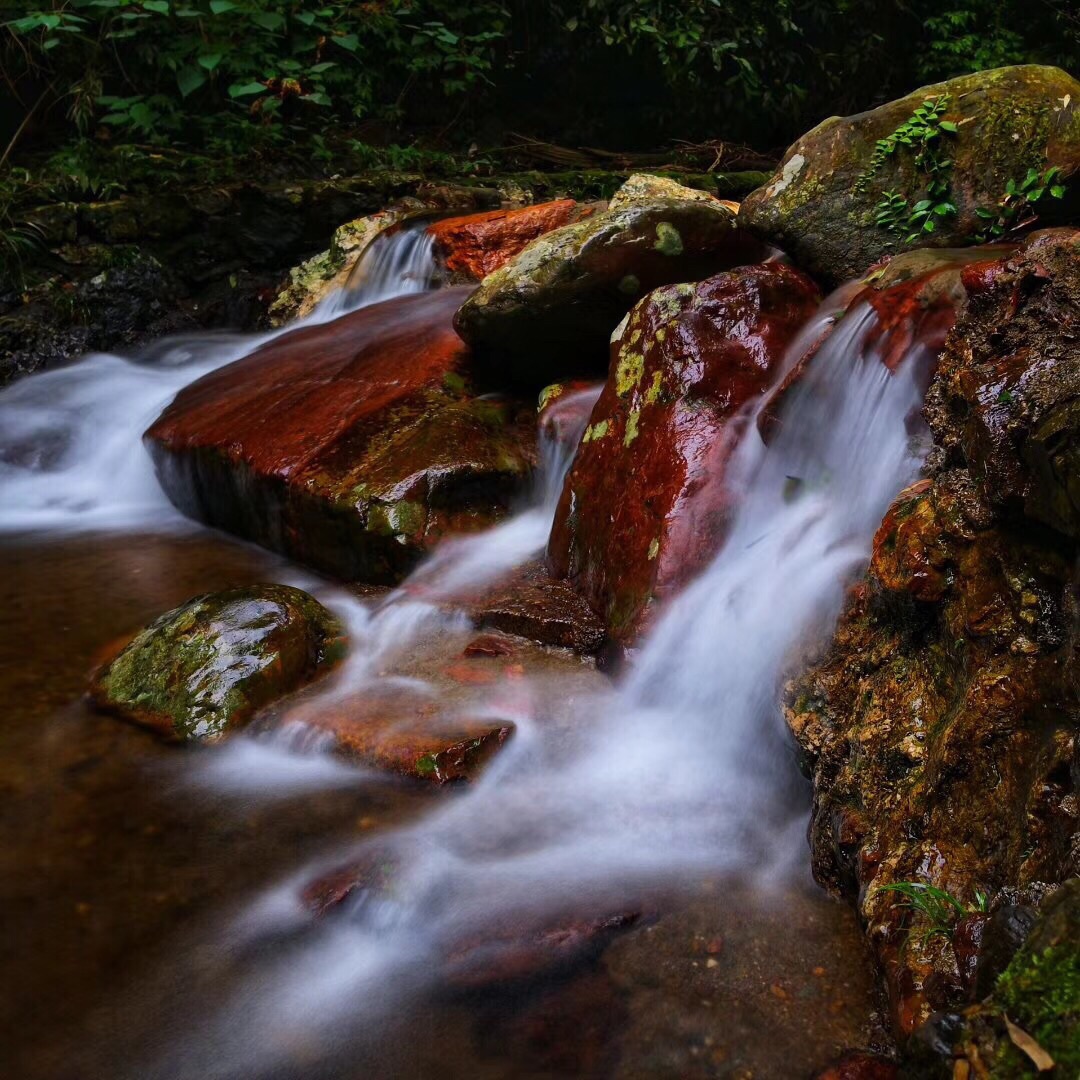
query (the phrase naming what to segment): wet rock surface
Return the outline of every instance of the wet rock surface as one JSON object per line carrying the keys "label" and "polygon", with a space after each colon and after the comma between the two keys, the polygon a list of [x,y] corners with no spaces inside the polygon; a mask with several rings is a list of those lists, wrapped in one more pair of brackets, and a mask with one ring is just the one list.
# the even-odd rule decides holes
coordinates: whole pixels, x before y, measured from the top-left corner
{"label": "wet rock surface", "polygon": [[[969,300],[946,344],[925,410],[935,439],[928,477],[899,495],[876,534],[868,579],[855,587],[831,649],[790,691],[786,715],[815,780],[811,840],[815,873],[829,887],[855,896],[886,977],[898,1031],[910,1035],[934,1012],[962,1002],[972,982],[972,925],[959,917],[988,901],[992,920],[1009,905],[1033,903],[1052,885],[1076,874],[1077,798],[1074,765],[1078,731],[1076,541],[1065,466],[1076,437],[1077,297],[1080,275],[1075,232],[1036,235],[1013,255],[967,270]],[[942,889],[952,897],[932,916],[882,887],[907,882]],[[1041,431],[1053,450],[1040,449]],[[1043,463],[1060,460],[1061,472]]]}
{"label": "wet rock surface", "polygon": [[310,595],[289,586],[266,584],[200,596],[162,615],[137,635],[94,674],[90,696],[96,705],[177,741],[212,741],[244,725],[258,708],[308,682],[320,668],[340,658],[344,651],[343,629],[337,619]]}
{"label": "wet rock surface", "polygon": [[664,601],[705,567],[720,547],[734,496],[725,479],[725,468],[742,432],[739,410],[766,390],[789,343],[818,306],[818,290],[808,278],[786,265],[766,264],[719,274],[696,285],[673,285],[656,290],[633,308],[612,339],[609,375],[564,485],[548,547],[548,562],[555,575],[569,579],[615,637],[627,641],[637,635],[652,604]]}
{"label": "wet rock surface", "polygon": [[[977,73],[922,88],[905,97],[852,117],[831,117],[792,144],[771,181],[741,202],[739,223],[787,252],[801,267],[833,284],[858,276],[883,256],[912,247],[967,244],[999,216],[1009,181],[1021,185],[1030,167],[1039,173],[1056,166],[1070,179],[1080,168],[1080,83],[1060,69],[1030,65]],[[1064,199],[1047,195],[1023,217],[1037,217],[1045,224],[1068,220],[1077,211],[1077,192],[1067,190]],[[909,220],[926,199],[930,205],[954,208],[934,215],[933,232],[923,229],[923,218]],[[888,192],[903,200],[903,209],[882,223],[882,201]],[[928,121],[919,121],[914,114],[926,102],[941,102],[943,110]],[[928,190],[936,181],[945,184],[944,190]],[[930,142],[929,157],[921,153]]]}
{"label": "wet rock surface", "polygon": [[441,785],[474,780],[496,755],[511,747],[518,722],[541,726],[558,742],[572,736],[578,702],[609,687],[606,677],[597,672],[592,661],[561,648],[544,647],[522,637],[506,634],[479,636],[461,616],[442,615],[437,608],[412,609],[413,617],[426,620],[424,634],[402,649],[382,654],[377,670],[355,682],[317,686],[260,715],[260,732],[291,732],[345,758],[426,784]]}
{"label": "wet rock surface", "polygon": [[477,282],[502,266],[536,238],[594,213],[597,207],[580,205],[570,198],[525,207],[496,210],[481,214],[445,218],[428,226],[428,233],[432,236],[436,253],[442,260],[453,280]]}
{"label": "wet rock surface", "polygon": [[615,196],[609,209],[541,236],[503,267],[487,277],[458,313],[455,324],[462,336],[472,344],[493,378],[528,385],[536,391],[554,379],[602,367],[609,336],[633,303],[653,288],[670,282],[698,280],[723,269],[761,257],[762,246],[736,228],[733,211],[717,199],[670,184],[659,190],[644,183]]}
{"label": "wet rock surface", "polygon": [[576,589],[564,580],[553,577],[542,562],[533,562],[491,587],[469,605],[469,613],[477,626],[493,628],[547,645],[563,647],[582,654],[595,654],[602,646],[606,637],[605,626]]}
{"label": "wet rock surface", "polygon": [[505,514],[512,499],[527,488],[536,462],[535,412],[516,399],[477,395],[470,386],[467,350],[450,325],[465,292],[448,289],[378,304],[329,323],[292,332],[185,388],[144,436],[166,493],[187,514],[347,579],[387,584],[399,580],[442,535],[485,528]]}

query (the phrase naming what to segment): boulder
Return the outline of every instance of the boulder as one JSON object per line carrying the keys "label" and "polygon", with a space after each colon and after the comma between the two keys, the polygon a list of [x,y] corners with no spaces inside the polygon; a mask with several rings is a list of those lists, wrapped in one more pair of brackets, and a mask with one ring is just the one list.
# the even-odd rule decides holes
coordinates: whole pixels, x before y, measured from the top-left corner
{"label": "boulder", "polygon": [[615,326],[636,300],[660,285],[703,278],[716,272],[761,257],[764,248],[736,227],[734,212],[717,198],[664,181],[663,190],[632,177],[607,210],[552,231],[532,242],[512,260],[486,278],[457,314],[455,325],[493,376],[537,389],[574,370],[602,367],[605,347]]}
{"label": "boulder", "polygon": [[343,653],[343,630],[335,617],[313,598],[299,589],[267,583],[197,597],[159,617],[127,643],[93,675],[90,697],[97,706],[146,727],[175,742],[213,741],[245,724],[260,707],[302,685]]}
{"label": "boulder", "polygon": [[725,483],[725,467],[744,427],[738,420],[745,405],[766,391],[790,342],[816,309],[820,298],[814,284],[796,269],[780,264],[763,264],[717,275],[695,285],[673,285],[658,289],[636,305],[612,337],[610,371],[564,485],[548,545],[548,563],[555,575],[569,578],[614,636],[624,642],[638,634],[648,610],[704,569],[719,548],[728,520],[733,495]]}
{"label": "boulder", "polygon": [[[815,781],[815,798],[810,832],[814,873],[824,884],[857,898],[871,941],[886,975],[896,1027],[908,1036],[935,1012],[964,1002],[972,972],[967,958],[973,927],[960,916],[989,904],[991,916],[1006,905],[1028,905],[1050,885],[1076,874],[1078,718],[1076,539],[1071,513],[1059,486],[1065,477],[1043,463],[1075,444],[1080,417],[1073,407],[1080,354],[1076,347],[1080,269],[1074,233],[1036,235],[1015,253],[965,268],[969,297],[945,345],[925,409],[934,440],[926,478],[899,494],[875,537],[868,578],[856,586],[829,651],[788,689],[786,716]],[[944,890],[953,897],[934,920],[889,888],[907,883]],[[1049,452],[1039,452],[1040,432],[1054,425]]]}
{"label": "boulder", "polygon": [[184,389],[144,435],[165,492],[187,514],[343,578],[389,584],[398,581],[441,536],[488,527],[507,512],[512,499],[528,487],[536,461],[534,409],[512,399],[474,394],[469,381],[467,350],[450,325],[465,290],[450,289],[389,300],[327,323],[280,336],[247,357],[212,373]]}
{"label": "boulder", "polygon": [[445,218],[428,226],[428,233],[432,237],[435,251],[453,280],[477,282],[502,266],[536,238],[558,228],[591,215],[595,210],[595,206],[582,206],[571,198],[513,209],[503,209],[460,217]]}
{"label": "boulder", "polygon": [[[921,88],[905,97],[853,116],[829,118],[792,144],[769,183],[746,197],[739,212],[739,224],[785,251],[796,263],[829,284],[857,277],[885,255],[918,246],[957,246],[1000,235],[1038,218],[1044,225],[1067,220],[1080,210],[1080,82],[1057,68],[1028,65],[975,73]],[[1047,169],[1060,170],[1046,178]]]}

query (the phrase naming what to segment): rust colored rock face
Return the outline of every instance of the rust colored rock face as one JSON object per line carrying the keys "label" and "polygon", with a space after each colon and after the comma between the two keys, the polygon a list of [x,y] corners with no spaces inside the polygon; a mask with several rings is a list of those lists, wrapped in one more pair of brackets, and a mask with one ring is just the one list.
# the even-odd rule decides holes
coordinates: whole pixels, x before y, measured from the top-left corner
{"label": "rust colored rock face", "polygon": [[433,238],[436,252],[444,259],[446,269],[457,278],[479,281],[517,255],[528,243],[552,230],[581,219],[593,212],[593,208],[580,206],[574,199],[564,199],[533,206],[444,219],[429,226],[428,231]]}
{"label": "rust colored rock face", "polygon": [[742,428],[736,420],[746,403],[764,393],[788,344],[815,310],[819,299],[814,283],[790,267],[771,263],[719,274],[696,285],[675,285],[656,290],[633,309],[612,339],[610,373],[564,486],[549,544],[547,561],[556,575],[569,578],[617,638],[632,639],[653,602],[665,598],[699,572],[720,548],[733,497],[725,481],[725,468]]}
{"label": "rust colored rock face", "polygon": [[871,270],[861,283],[850,283],[839,298],[842,308],[808,347],[772,394],[758,417],[758,427],[767,442],[776,435],[789,394],[804,378],[827,337],[846,328],[841,320],[871,317],[858,334],[858,347],[850,350],[852,359],[860,354],[875,358],[893,372],[902,364],[916,365],[915,377],[924,385],[928,385],[938,356],[966,298],[965,275],[978,266],[1000,265],[1001,256],[1012,249],[1011,245],[972,249],[918,250],[902,254]]}
{"label": "rust colored rock face", "polygon": [[[1015,253],[966,273],[973,290],[945,344],[925,410],[935,442],[927,478],[898,495],[875,538],[869,577],[854,590],[830,652],[790,689],[788,723],[810,763],[816,785],[811,837],[815,875],[831,887],[856,895],[889,989],[895,1026],[909,1036],[936,1010],[956,1009],[978,981],[980,934],[1012,906],[1036,903],[1049,886],[1076,874],[1078,702],[1076,536],[1066,464],[1080,438],[1080,348],[1080,266],[1076,234],[1058,233],[1032,239]],[[936,923],[881,887],[903,882],[934,886],[956,898]],[[987,897],[990,920],[975,917]]]}
{"label": "rust colored rock face", "polygon": [[850,1052],[845,1054],[833,1064],[815,1075],[814,1080],[897,1080],[900,1074],[895,1062],[878,1055],[860,1052]]}
{"label": "rust colored rock face", "polygon": [[535,462],[535,413],[515,400],[473,396],[468,380],[467,351],[450,322],[466,291],[449,289],[380,303],[334,321],[281,336],[245,358],[212,373],[183,390],[144,436],[161,482],[171,499],[186,513],[342,577],[380,583],[396,582],[436,540],[447,534],[484,528],[503,516],[511,500],[529,481]]}

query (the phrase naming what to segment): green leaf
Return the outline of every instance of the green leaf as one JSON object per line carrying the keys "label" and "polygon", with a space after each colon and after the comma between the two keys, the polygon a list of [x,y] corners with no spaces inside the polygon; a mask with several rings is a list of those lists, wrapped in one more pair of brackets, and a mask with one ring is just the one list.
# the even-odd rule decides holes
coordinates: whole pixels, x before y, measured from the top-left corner
{"label": "green leaf", "polygon": [[207,71],[213,71],[218,65],[223,57],[223,53],[209,53],[198,56],[198,64]]}
{"label": "green leaf", "polygon": [[930,200],[922,200],[914,205],[913,210],[915,212],[928,210],[933,204]]}
{"label": "green leaf", "polygon": [[330,97],[325,92],[317,91],[301,96],[301,100],[310,102],[317,105],[324,106],[328,106],[332,104]]}
{"label": "green leaf", "polygon": [[210,10],[212,14],[219,15],[235,10],[237,6],[232,0],[210,0]]}
{"label": "green leaf", "polygon": [[205,72],[192,65],[186,65],[177,71],[177,84],[181,94],[185,98],[206,83],[207,79]]}
{"label": "green leaf", "polygon": [[951,121],[941,120],[939,124],[940,129],[951,134],[955,134],[959,131],[956,123]]}
{"label": "green leaf", "polygon": [[230,98],[235,98],[248,95],[263,93],[266,89],[264,84],[257,82],[248,82],[246,83],[238,82],[231,85],[228,90]]}
{"label": "green leaf", "polygon": [[330,40],[335,44],[350,52],[356,52],[359,44],[357,35],[353,34],[344,34],[346,35],[333,36]]}
{"label": "green leaf", "polygon": [[311,73],[316,74],[321,73],[338,65],[333,61],[325,61],[314,65],[307,70]]}
{"label": "green leaf", "polygon": [[279,30],[285,26],[285,19],[281,14],[274,12],[251,12],[248,17],[251,21],[265,29],[271,31]]}
{"label": "green leaf", "polygon": [[168,0],[143,0],[142,6],[145,10],[164,15],[169,13],[169,5]]}
{"label": "green leaf", "polygon": [[307,12],[297,12],[294,16],[295,19],[303,25],[310,27],[315,22],[316,17],[313,13]]}
{"label": "green leaf", "polygon": [[1066,190],[1065,185],[1053,185],[1050,189],[1051,196],[1055,198],[1060,199],[1064,197]]}

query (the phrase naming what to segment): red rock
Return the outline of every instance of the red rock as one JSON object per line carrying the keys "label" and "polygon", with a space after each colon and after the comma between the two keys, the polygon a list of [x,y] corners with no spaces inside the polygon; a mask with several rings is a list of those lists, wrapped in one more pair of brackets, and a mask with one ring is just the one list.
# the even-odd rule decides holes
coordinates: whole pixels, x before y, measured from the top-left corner
{"label": "red rock", "polygon": [[534,412],[515,400],[472,396],[468,379],[468,352],[450,323],[466,291],[451,289],[404,297],[357,311],[336,321],[283,334],[246,357],[206,376],[182,391],[144,436],[166,493],[185,513],[345,578],[387,583],[399,580],[442,535],[485,528],[505,514],[512,498],[528,484],[535,464]]}
{"label": "red rock", "polygon": [[644,616],[655,600],[664,600],[706,566],[721,545],[733,498],[724,480],[725,466],[739,438],[743,405],[765,392],[789,343],[817,307],[819,297],[813,282],[789,266],[771,263],[721,273],[696,285],[673,285],[656,290],[634,308],[612,339],[609,375],[564,486],[548,546],[548,563],[554,574],[570,579],[616,637],[625,640],[640,632]]}
{"label": "red rock", "polygon": [[990,916],[982,911],[963,916],[954,928],[952,936],[952,946],[961,982],[969,992],[975,985],[977,966],[981,951],[985,928]]}
{"label": "red rock", "polygon": [[557,228],[590,215],[595,208],[579,205],[574,199],[565,199],[517,209],[498,210],[437,221],[427,228],[433,238],[436,252],[443,257],[447,270],[458,277],[478,281],[505,264],[534,239]]}
{"label": "red rock", "polygon": [[[758,417],[758,427],[767,442],[775,435],[781,421],[784,404],[792,388],[801,381],[827,339],[846,315],[857,319],[864,304],[870,307],[874,317],[861,335],[863,353],[874,356],[892,372],[903,364],[918,363],[917,378],[928,386],[940,352],[966,296],[966,284],[974,268],[996,265],[1001,256],[1012,249],[1007,244],[989,247],[951,250],[920,249],[898,256],[871,269],[860,288],[851,288],[842,296],[837,317],[807,349],[771,395]],[[850,354],[853,360],[858,353],[853,349]]]}
{"label": "red rock", "polygon": [[492,634],[484,634],[477,637],[467,645],[463,651],[463,655],[467,657],[502,657],[511,655],[515,652],[513,640],[500,635]]}
{"label": "red rock", "polygon": [[552,578],[543,565],[527,564],[508,578],[497,583],[470,606],[469,612],[476,626],[493,628],[547,645],[562,647],[587,655],[595,654],[604,643],[606,629],[583,598],[567,582]]}

